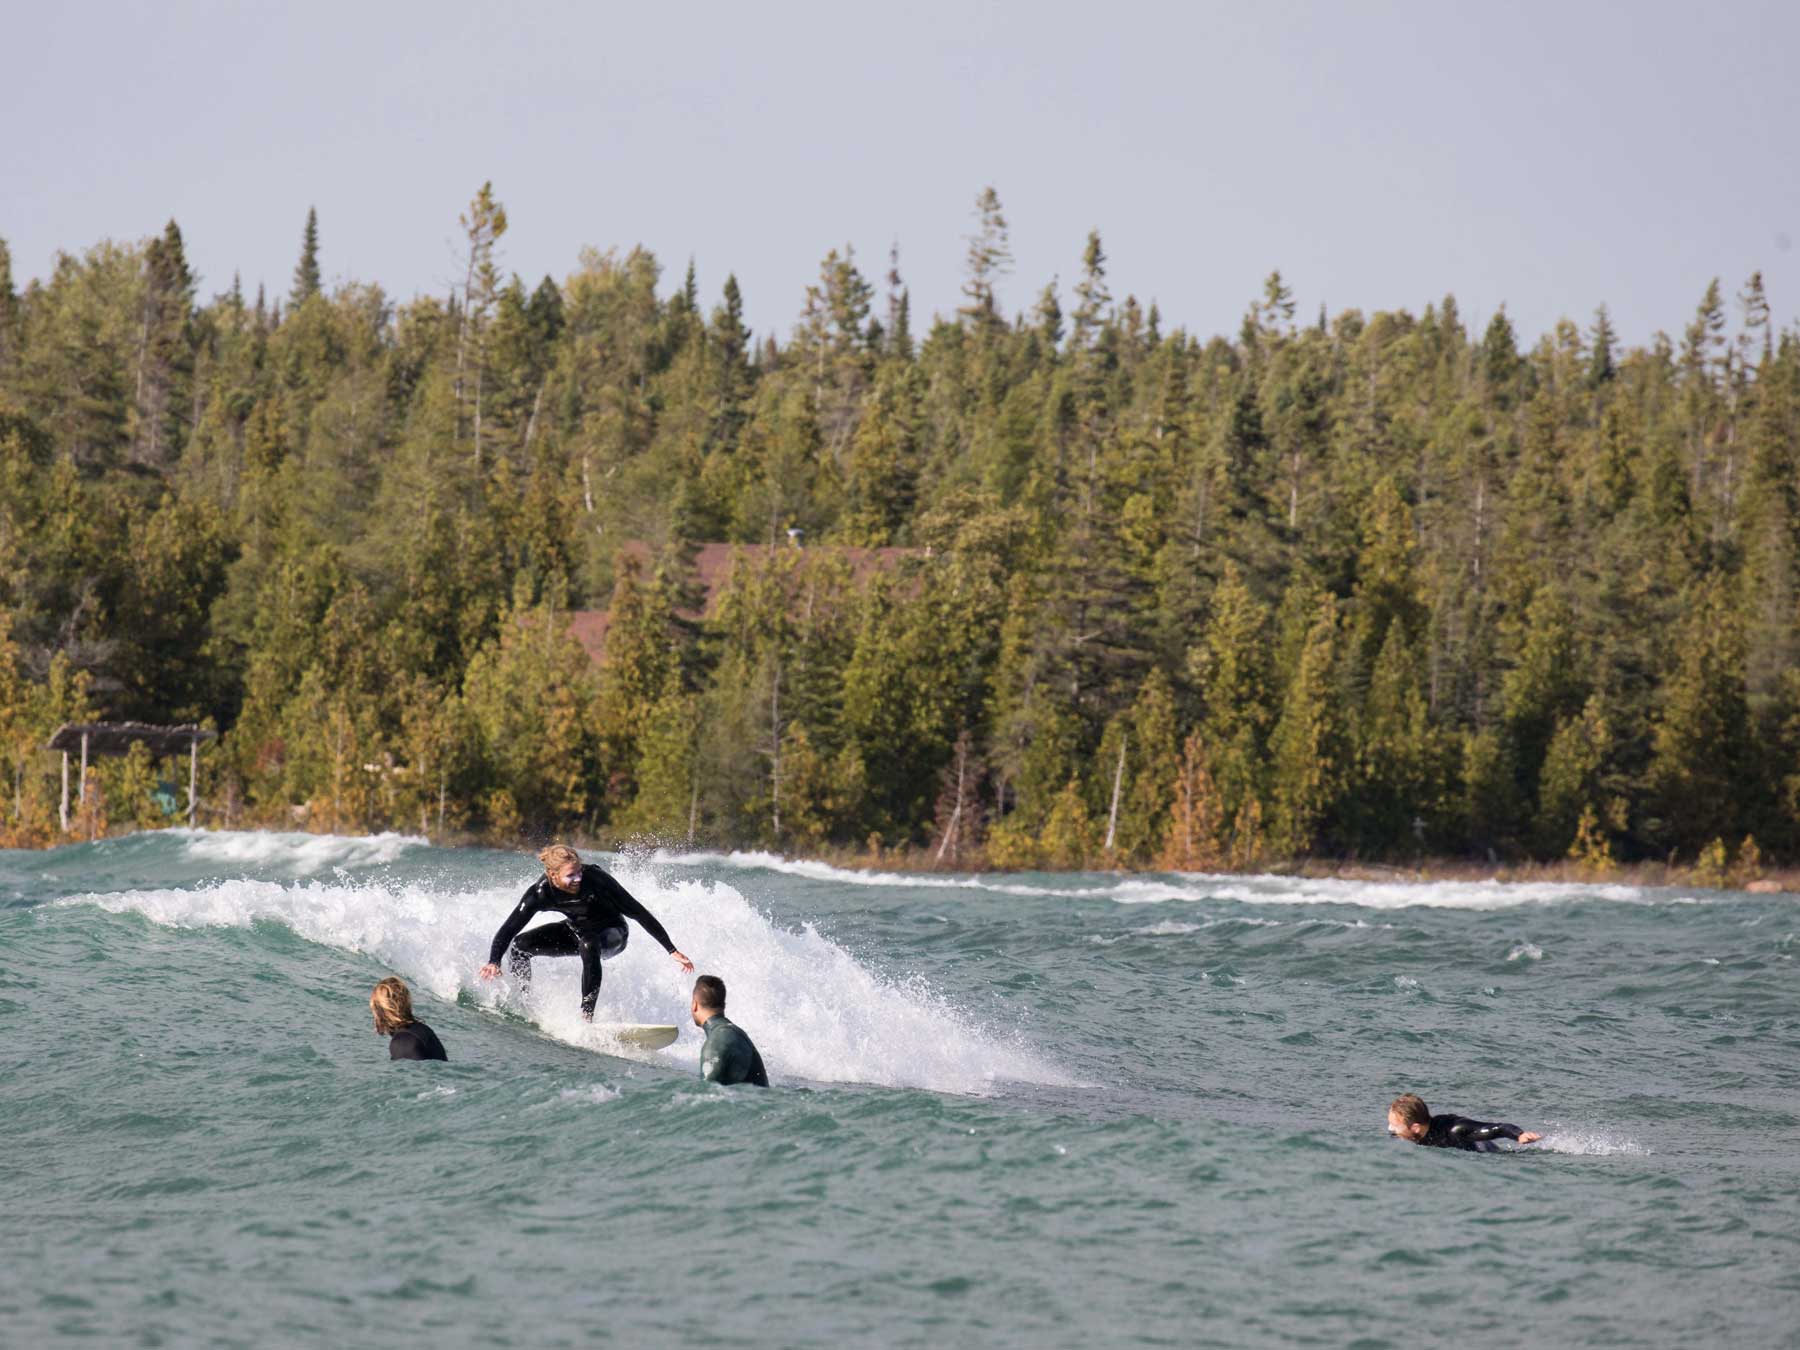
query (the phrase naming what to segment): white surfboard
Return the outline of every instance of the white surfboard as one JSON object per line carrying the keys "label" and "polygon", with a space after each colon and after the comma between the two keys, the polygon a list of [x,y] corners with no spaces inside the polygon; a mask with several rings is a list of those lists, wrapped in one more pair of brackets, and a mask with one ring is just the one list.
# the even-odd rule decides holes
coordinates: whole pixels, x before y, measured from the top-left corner
{"label": "white surfboard", "polygon": [[678,1037],[678,1029],[674,1025],[656,1024],[612,1024],[595,1022],[595,1030],[619,1042],[639,1048],[651,1050],[663,1048],[674,1043]]}

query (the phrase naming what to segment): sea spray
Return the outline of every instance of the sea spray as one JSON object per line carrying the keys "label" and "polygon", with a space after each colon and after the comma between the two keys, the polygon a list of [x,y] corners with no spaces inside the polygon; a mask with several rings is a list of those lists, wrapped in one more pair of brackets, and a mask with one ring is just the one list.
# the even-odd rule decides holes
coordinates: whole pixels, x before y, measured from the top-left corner
{"label": "sea spray", "polygon": [[[979,1093],[1003,1081],[1063,1083],[1068,1080],[1012,1034],[986,1029],[932,990],[929,980],[876,973],[808,924],[794,931],[780,929],[726,883],[658,880],[652,872],[625,869],[620,879],[659,917],[698,968],[726,978],[732,1016],[750,1032],[777,1076]],[[466,998],[525,1011],[541,1030],[571,1045],[691,1066],[697,1062],[698,1034],[689,1017],[690,979],[640,930],[621,957],[608,962],[595,1022],[674,1022],[684,1033],[666,1052],[627,1051],[579,1017],[578,962],[537,958],[528,993],[510,979],[478,980],[494,930],[518,897],[511,887],[445,891],[430,884],[389,879],[362,881],[232,881],[186,888],[87,894],[61,901],[138,915],[172,927],[240,926],[275,921],[310,941],[374,958],[440,999]]]}

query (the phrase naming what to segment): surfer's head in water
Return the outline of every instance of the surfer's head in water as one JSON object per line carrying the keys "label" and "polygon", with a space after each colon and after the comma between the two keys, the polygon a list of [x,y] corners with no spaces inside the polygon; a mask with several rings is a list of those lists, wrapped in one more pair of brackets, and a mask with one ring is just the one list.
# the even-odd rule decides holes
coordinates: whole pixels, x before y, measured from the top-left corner
{"label": "surfer's head in water", "polygon": [[434,1031],[414,1015],[409,987],[397,977],[387,977],[376,984],[369,998],[376,1032],[390,1036],[389,1058],[415,1060],[447,1060],[447,1053]]}
{"label": "surfer's head in water", "polygon": [[725,1015],[726,989],[722,979],[713,975],[700,975],[694,985],[691,1006],[693,1022],[704,1029],[706,1038],[701,1053],[701,1077],[706,1081],[729,1085],[744,1083],[766,1087],[769,1082],[765,1066],[751,1039]]}
{"label": "surfer's head in water", "polygon": [[1424,1100],[1415,1094],[1402,1094],[1391,1103],[1388,1112],[1388,1129],[1390,1134],[1416,1142],[1422,1140],[1430,1126],[1430,1112]]}
{"label": "surfer's head in water", "polygon": [[389,1035],[415,1022],[410,993],[407,985],[397,977],[387,977],[375,985],[370,997],[370,1002],[376,1033]]}
{"label": "surfer's head in water", "polygon": [[703,1027],[711,1017],[725,1013],[726,989],[722,979],[713,975],[702,975],[695,981],[691,1004],[691,1011],[694,1023]]}
{"label": "surfer's head in water", "polygon": [[552,884],[564,892],[575,893],[579,888],[582,866],[579,856],[571,847],[561,844],[552,844],[541,851],[537,856]]}

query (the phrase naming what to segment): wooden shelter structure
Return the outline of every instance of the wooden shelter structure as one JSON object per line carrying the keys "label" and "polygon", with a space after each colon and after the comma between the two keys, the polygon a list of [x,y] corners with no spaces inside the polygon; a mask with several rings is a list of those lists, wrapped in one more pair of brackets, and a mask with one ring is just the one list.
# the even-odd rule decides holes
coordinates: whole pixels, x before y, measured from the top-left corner
{"label": "wooden shelter structure", "polygon": [[60,821],[64,834],[69,830],[69,772],[71,751],[80,750],[80,803],[85,803],[87,769],[90,756],[121,756],[127,754],[134,743],[145,743],[155,757],[165,758],[185,747],[189,753],[188,823],[193,826],[197,817],[197,745],[216,738],[218,732],[192,724],[160,726],[136,722],[64,724],[51,737],[46,748],[62,751],[62,783]]}

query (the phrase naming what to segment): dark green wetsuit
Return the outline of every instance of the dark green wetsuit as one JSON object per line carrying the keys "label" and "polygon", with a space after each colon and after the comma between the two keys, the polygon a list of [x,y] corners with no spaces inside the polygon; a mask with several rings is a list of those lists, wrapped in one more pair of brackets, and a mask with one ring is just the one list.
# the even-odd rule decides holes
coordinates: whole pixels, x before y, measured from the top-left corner
{"label": "dark green wetsuit", "polygon": [[701,1051],[701,1075],[704,1080],[730,1085],[744,1083],[767,1087],[769,1082],[761,1057],[749,1037],[720,1013],[715,1013],[704,1025],[705,1041]]}

